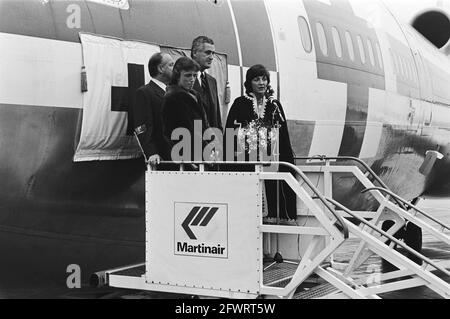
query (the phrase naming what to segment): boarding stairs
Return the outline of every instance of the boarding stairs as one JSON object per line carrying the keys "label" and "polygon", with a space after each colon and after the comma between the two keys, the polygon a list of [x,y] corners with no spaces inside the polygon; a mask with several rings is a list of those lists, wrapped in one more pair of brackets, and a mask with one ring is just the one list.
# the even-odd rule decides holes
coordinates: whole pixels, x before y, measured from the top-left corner
{"label": "boarding stairs", "polygon": [[[364,174],[357,165],[330,165],[334,159],[322,157],[307,160],[310,164],[298,166],[283,162],[187,162],[179,164],[180,171],[160,171],[149,169],[146,173],[146,263],[102,271],[94,274],[97,283],[103,283],[115,287],[225,298],[378,298],[381,293],[419,286],[426,286],[445,298],[450,298],[450,285],[434,274],[435,270],[449,277],[449,271],[409,247],[393,236],[408,220],[445,243],[450,244],[449,228],[390,191],[368,167],[361,164],[368,173]],[[269,221],[263,216],[264,182],[268,180],[283,181],[295,192],[300,213],[296,221]],[[352,211],[333,199],[332,178],[335,173],[352,173],[364,187],[366,195],[370,193],[379,204],[376,212]],[[388,273],[373,271],[369,273],[357,272],[375,254],[393,264],[397,269]],[[340,251],[350,240],[358,242],[356,248],[346,252],[346,261],[335,262]],[[229,169],[230,165],[252,165],[254,172],[237,172]],[[414,262],[395,249],[394,244],[401,247],[415,257]],[[287,167],[294,175],[273,169],[273,165]],[[392,220],[390,228],[383,230],[380,223],[387,220]],[[216,168],[227,165],[228,169],[224,172]],[[378,181],[379,186],[375,186],[368,176]],[[440,227],[435,226],[423,219],[425,217]]]}
{"label": "boarding stairs", "polygon": [[[396,258],[397,269],[388,273],[373,273],[368,276],[358,275],[359,279],[351,282],[357,284],[376,279],[377,284],[370,288],[366,287],[359,289],[366,295],[373,292],[377,294],[425,285],[445,298],[449,298],[450,294],[448,283],[434,275],[435,271],[448,277],[450,272],[439,264],[422,255],[417,247],[409,247],[406,233],[405,242],[401,242],[396,236],[400,229],[409,221],[411,227],[419,227],[421,232],[425,232],[432,236],[438,241],[450,248],[450,228],[442,222],[392,192],[364,161],[353,157],[322,157],[298,158],[296,159],[306,161],[307,165],[298,166],[309,178],[321,183],[324,195],[327,201],[332,204],[338,214],[345,218],[351,236],[360,240],[350,261],[346,264],[332,263],[335,267],[341,270],[340,275],[348,278],[374,254],[388,261]],[[378,208],[374,211],[352,211],[333,199],[333,189],[332,184],[333,174],[351,174],[356,181],[352,187],[357,190],[361,189],[360,194],[371,194],[364,200],[378,203]],[[407,258],[394,249],[396,246],[402,248],[407,254],[409,258]],[[382,223],[387,221],[391,221],[386,230]],[[409,241],[421,240],[421,235],[419,239],[415,238]],[[380,282],[391,282],[380,285]],[[345,165],[338,164],[345,161]]]}

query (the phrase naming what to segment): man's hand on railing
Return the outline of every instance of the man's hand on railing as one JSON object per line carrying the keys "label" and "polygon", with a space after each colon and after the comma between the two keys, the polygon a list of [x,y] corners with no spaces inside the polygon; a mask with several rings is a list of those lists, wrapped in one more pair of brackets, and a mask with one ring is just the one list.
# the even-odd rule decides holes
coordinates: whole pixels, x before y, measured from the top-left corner
{"label": "man's hand on railing", "polygon": [[161,161],[161,156],[160,158],[159,154],[153,154],[155,155],[151,155],[148,160],[147,163],[148,164],[153,166],[158,165]]}

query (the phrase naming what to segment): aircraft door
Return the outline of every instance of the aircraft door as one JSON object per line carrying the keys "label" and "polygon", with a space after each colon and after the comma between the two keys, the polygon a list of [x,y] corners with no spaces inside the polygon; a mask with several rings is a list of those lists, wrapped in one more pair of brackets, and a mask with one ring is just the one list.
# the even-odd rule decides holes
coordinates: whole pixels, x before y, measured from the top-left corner
{"label": "aircraft door", "polygon": [[418,82],[420,90],[420,95],[421,99],[426,100],[432,100],[432,85],[431,76],[428,68],[419,50],[413,48],[414,58],[415,63],[417,70],[417,74]]}
{"label": "aircraft door", "polygon": [[427,101],[432,101],[432,82],[429,70],[419,50],[412,48],[415,63],[417,72],[417,79],[419,87],[420,97],[420,101],[416,101],[416,104],[418,104],[418,109],[416,106],[415,115],[416,115],[419,127],[422,127],[421,135],[427,135],[427,127],[431,126],[432,114],[432,104]]}

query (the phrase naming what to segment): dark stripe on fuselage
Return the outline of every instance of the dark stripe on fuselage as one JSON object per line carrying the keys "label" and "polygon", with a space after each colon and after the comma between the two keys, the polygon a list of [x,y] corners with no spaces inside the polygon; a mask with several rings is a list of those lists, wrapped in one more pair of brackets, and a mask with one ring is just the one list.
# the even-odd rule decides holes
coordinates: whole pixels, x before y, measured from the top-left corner
{"label": "dark stripe on fuselage", "polygon": [[344,129],[340,147],[339,149],[338,156],[350,156],[359,157],[360,152],[365,133],[367,119],[369,92],[369,88],[363,86],[348,84],[347,87],[347,106]]}
{"label": "dark stripe on fuselage", "polygon": [[249,67],[255,64],[262,64],[271,71],[277,71],[275,57],[274,44],[269,20],[265,6],[263,1],[255,0],[248,0],[244,1],[240,0],[231,0],[239,35],[242,54],[243,66]]}
{"label": "dark stripe on fuselage", "polygon": [[78,122],[81,115],[82,109],[35,106],[13,105],[0,104],[0,181],[0,201],[7,200],[13,198],[17,201],[26,200],[45,203],[60,207],[66,207],[75,213],[78,209],[79,214],[105,214],[119,215],[122,210],[130,211],[135,210],[136,214],[144,211],[144,204],[143,179],[144,167],[142,159],[119,161],[98,161],[74,163],[73,158],[77,134],[80,129]]}
{"label": "dark stripe on fuselage", "polygon": [[[210,2],[202,0],[184,1],[131,1],[129,10],[121,10],[107,6],[85,1],[51,1],[45,4],[40,0],[15,1],[11,0],[0,1],[0,32],[32,36],[74,42],[79,42],[79,32],[87,32],[127,39],[145,41],[167,46],[190,48],[192,40],[199,35],[207,35],[214,40],[217,53],[218,51],[228,54],[228,64],[239,65],[237,46],[230,11],[227,5],[214,5]],[[75,5],[79,8],[81,18],[79,28],[69,28],[71,22],[73,18],[72,11],[67,12],[69,5]],[[69,27],[67,23],[69,19]]]}
{"label": "dark stripe on fuselage", "polygon": [[[374,29],[369,27],[366,21],[358,17],[354,14],[348,1],[337,1],[331,0],[332,6],[320,2],[307,0],[305,6],[309,18],[316,51],[318,78],[347,84],[347,104],[344,131],[338,155],[343,156],[359,156],[364,137],[367,119],[369,96],[369,88],[385,89],[384,71],[379,65],[377,55],[374,50],[374,65],[370,61],[367,41],[370,40],[375,51],[378,40]],[[321,52],[316,23],[321,23],[325,31],[327,45],[328,49],[327,54]],[[331,30],[332,26],[337,29],[341,43],[342,57],[337,56]],[[365,64],[361,61],[357,39],[357,35],[361,36],[366,60]],[[346,40],[345,34],[346,30],[350,33],[355,58],[352,60]]]}
{"label": "dark stripe on fuselage", "polygon": [[292,147],[293,151],[296,156],[308,156],[311,146],[313,138],[315,125],[315,121],[297,120],[288,120],[288,128]]}
{"label": "dark stripe on fuselage", "polygon": [[390,46],[390,52],[391,58],[393,62],[393,70],[395,74],[396,80],[397,93],[409,97],[416,99],[420,99],[419,89],[418,82],[418,75],[416,72],[414,58],[409,47],[405,45],[395,38],[388,34],[387,36]]}
{"label": "dark stripe on fuselage", "polygon": [[[140,261],[144,259],[145,222],[144,169],[142,160],[102,161],[73,163],[73,154],[81,109],[0,104],[0,254],[2,262],[0,266],[0,283],[4,283],[3,276],[24,278],[24,271],[32,271],[34,276],[46,275],[63,279],[67,278],[66,267],[70,264],[79,264],[85,278],[92,272]],[[422,191],[424,180],[417,171],[424,150],[431,149],[430,142],[424,143],[423,138],[415,135],[408,140],[404,128],[393,129],[386,126],[383,130],[380,159],[372,167],[392,189],[408,199]],[[314,129],[314,121],[288,121],[294,152],[299,156],[308,155]],[[338,190],[336,186],[333,191],[343,204],[350,200],[357,205],[361,196],[349,196],[348,189]],[[414,150],[409,155],[396,152],[401,147]],[[340,185],[346,181],[335,180]],[[24,269],[17,266],[24,265]]]}
{"label": "dark stripe on fuselage", "polygon": [[[144,167],[142,159],[119,161],[98,161],[78,163],[73,162],[74,149],[79,128],[78,122],[83,110],[71,108],[0,104],[0,236],[1,240],[0,255],[14,263],[21,261],[29,267],[47,266],[47,272],[58,271],[52,275],[62,277],[68,264],[74,263],[80,265],[83,271],[100,270],[92,268],[101,265],[108,267],[118,266],[122,263],[134,262],[143,257],[142,244],[145,238],[144,197]],[[15,229],[15,234],[3,233],[8,229]]]}

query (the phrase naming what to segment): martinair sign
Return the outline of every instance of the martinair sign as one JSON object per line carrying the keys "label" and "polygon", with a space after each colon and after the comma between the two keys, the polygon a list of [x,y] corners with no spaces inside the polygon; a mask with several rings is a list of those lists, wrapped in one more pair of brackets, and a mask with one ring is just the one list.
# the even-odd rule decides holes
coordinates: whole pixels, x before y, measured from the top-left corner
{"label": "martinair sign", "polygon": [[194,203],[176,202],[174,206],[174,255],[180,255],[219,258],[228,258],[228,208],[226,204],[204,203]]}

